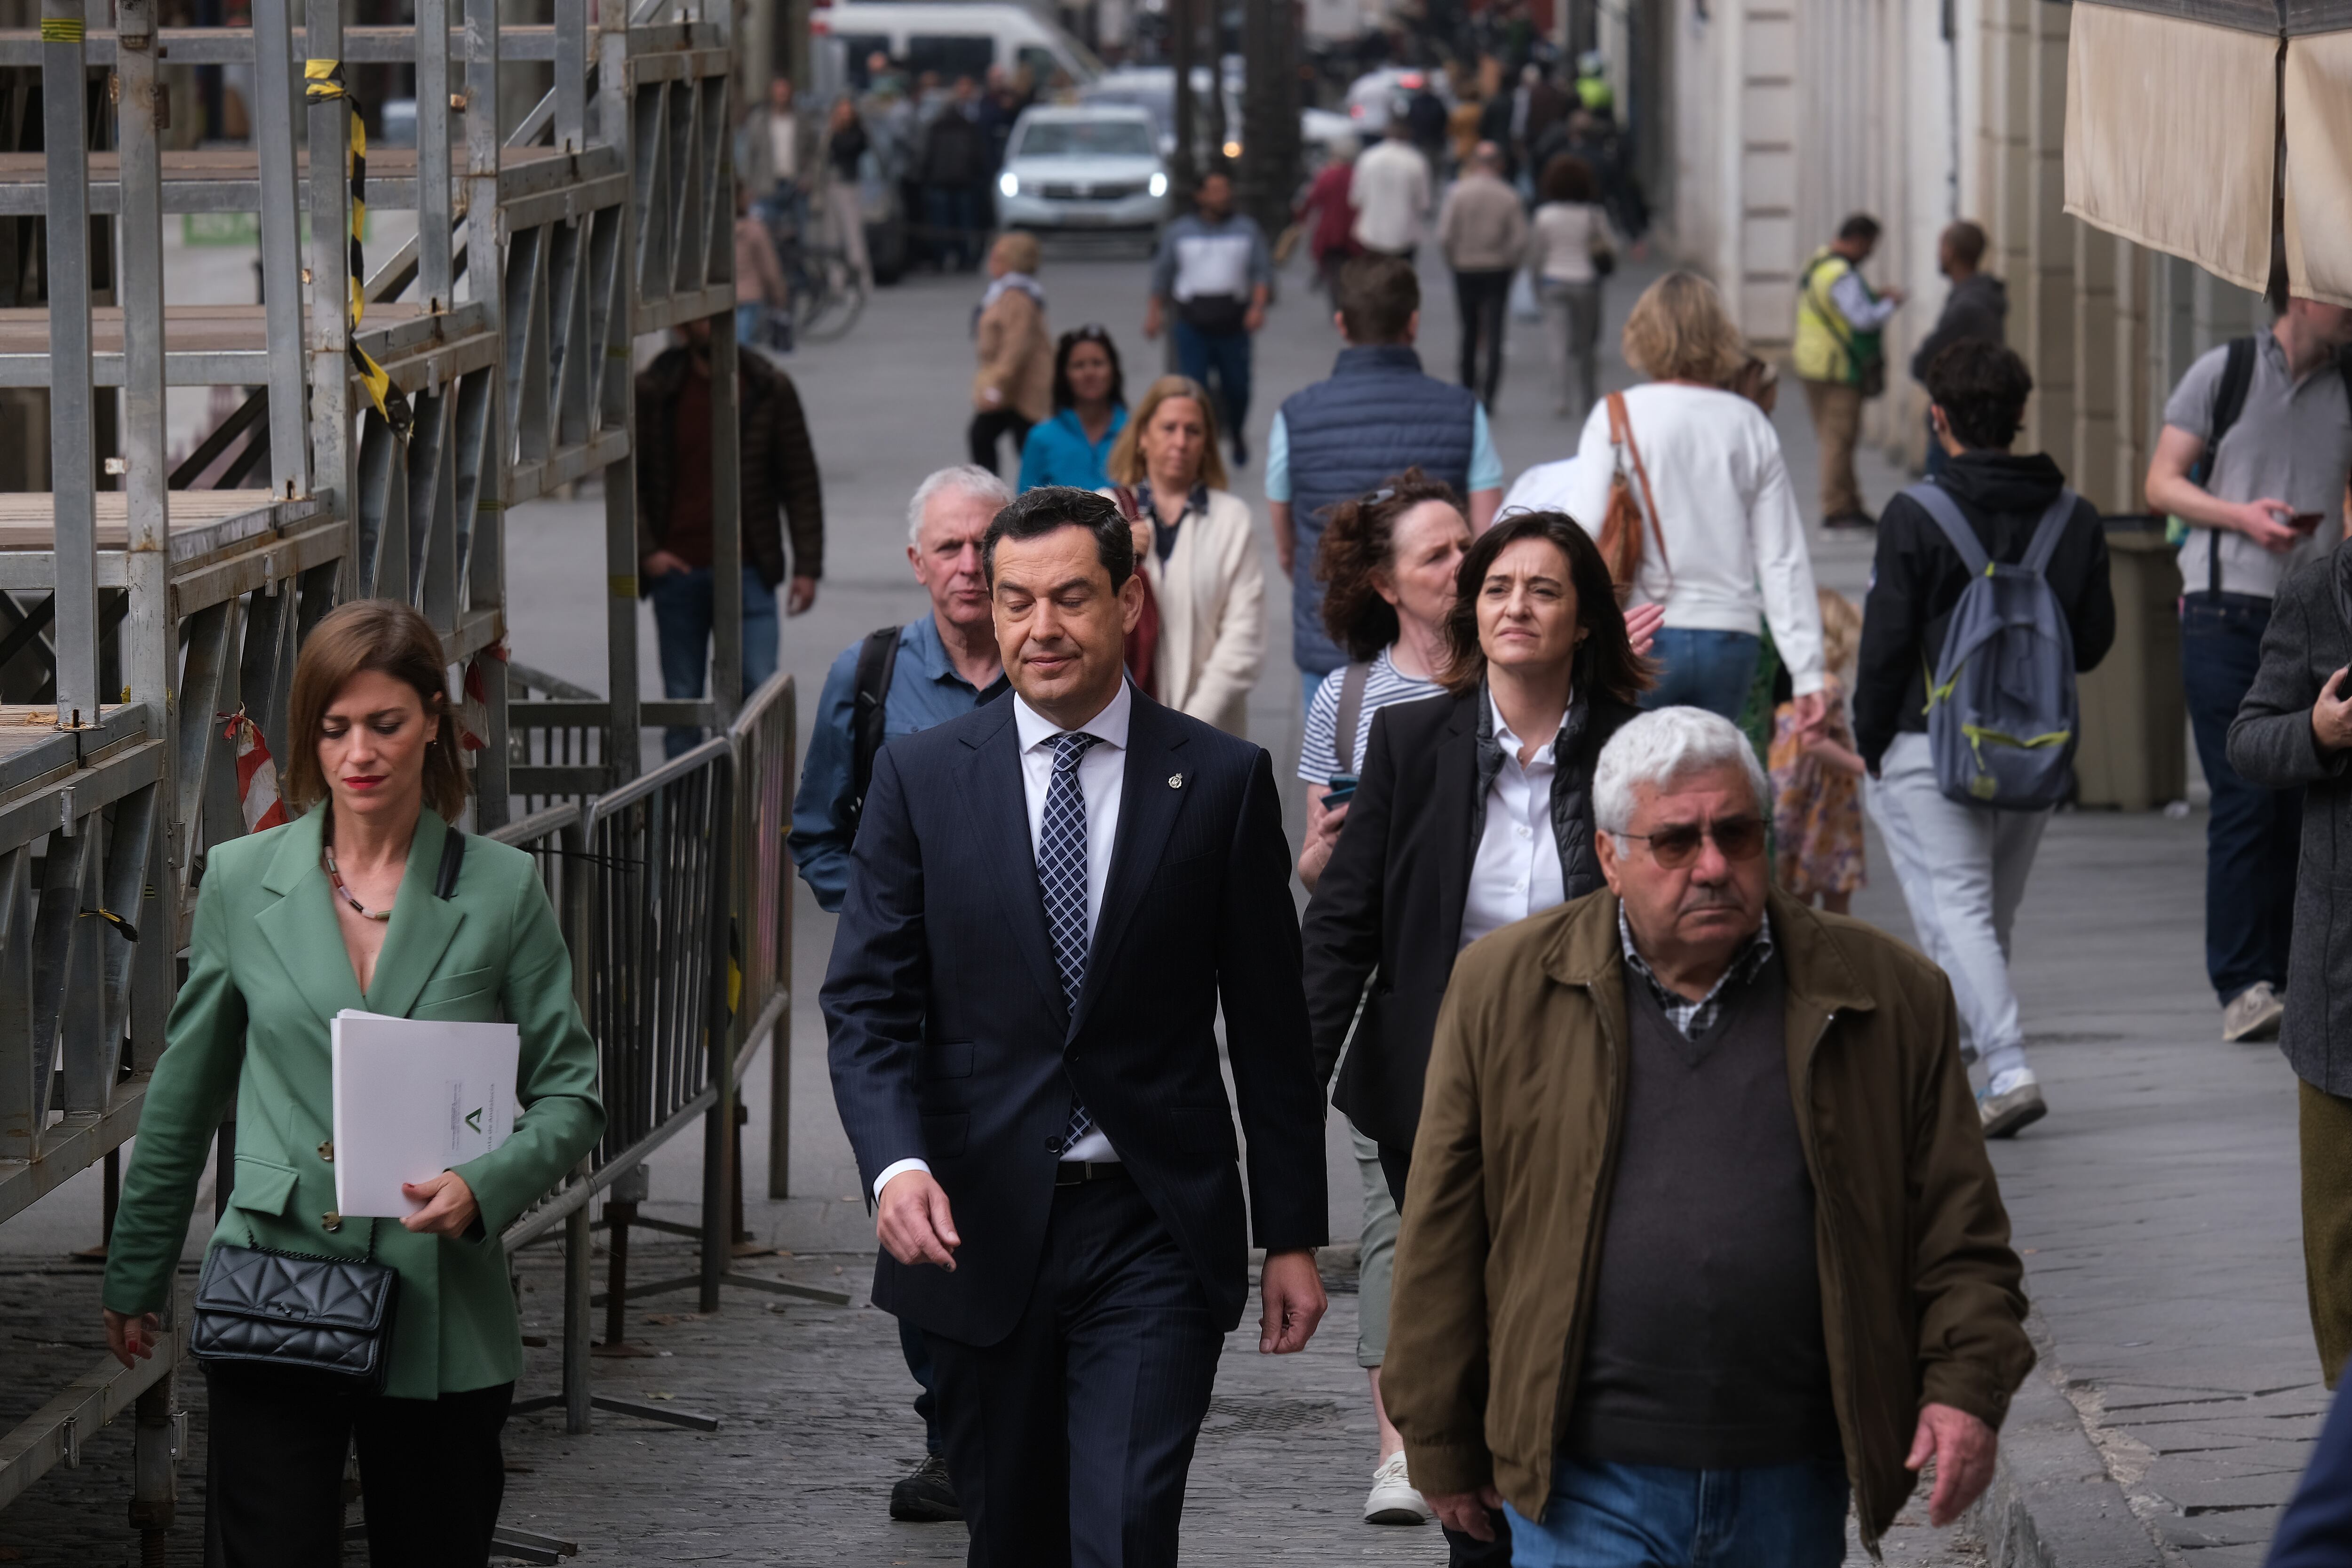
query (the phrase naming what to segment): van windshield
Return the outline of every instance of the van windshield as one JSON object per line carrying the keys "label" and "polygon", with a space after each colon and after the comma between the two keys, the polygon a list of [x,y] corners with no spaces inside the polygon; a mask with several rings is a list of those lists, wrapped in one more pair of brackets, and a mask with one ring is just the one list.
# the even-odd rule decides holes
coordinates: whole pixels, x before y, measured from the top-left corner
{"label": "van windshield", "polygon": [[1080,157],[1151,155],[1155,150],[1150,126],[1140,120],[1123,119],[1046,121],[1031,123],[1024,132],[1017,153],[1024,157]]}

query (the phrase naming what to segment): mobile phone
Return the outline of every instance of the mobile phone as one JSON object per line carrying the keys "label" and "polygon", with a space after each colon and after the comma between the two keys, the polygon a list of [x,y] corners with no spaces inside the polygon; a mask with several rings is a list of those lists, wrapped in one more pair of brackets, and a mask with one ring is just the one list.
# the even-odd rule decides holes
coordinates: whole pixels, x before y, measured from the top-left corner
{"label": "mobile phone", "polygon": [[1351,798],[1359,781],[1358,775],[1351,773],[1333,774],[1328,781],[1328,792],[1322,802],[1324,809],[1328,810],[1346,803]]}
{"label": "mobile phone", "polygon": [[2307,535],[2314,533],[2321,521],[2323,514],[2315,510],[2294,512],[2287,519],[2288,525],[2296,531]]}

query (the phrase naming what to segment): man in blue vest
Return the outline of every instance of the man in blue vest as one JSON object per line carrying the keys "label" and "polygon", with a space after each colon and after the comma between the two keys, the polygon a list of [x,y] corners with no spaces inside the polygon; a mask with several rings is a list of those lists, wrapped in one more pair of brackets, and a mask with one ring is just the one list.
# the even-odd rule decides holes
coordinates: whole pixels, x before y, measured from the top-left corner
{"label": "man in blue vest", "polygon": [[1413,267],[1402,258],[1373,255],[1349,260],[1339,272],[1336,322],[1344,342],[1330,376],[1291,395],[1276,414],[1268,434],[1265,484],[1279,564],[1292,579],[1294,655],[1308,706],[1325,676],[1348,661],[1321,626],[1324,585],[1315,574],[1316,556],[1328,507],[1376,489],[1390,478],[1415,465],[1465,496],[1474,532],[1492,522],[1502,498],[1503,469],[1475,393],[1424,374],[1414,344],[1421,296]]}

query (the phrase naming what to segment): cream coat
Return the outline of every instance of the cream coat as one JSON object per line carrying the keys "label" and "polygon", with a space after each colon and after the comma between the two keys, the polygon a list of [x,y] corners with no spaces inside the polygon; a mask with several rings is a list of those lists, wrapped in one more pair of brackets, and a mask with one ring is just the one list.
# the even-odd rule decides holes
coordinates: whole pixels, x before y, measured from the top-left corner
{"label": "cream coat", "polygon": [[1153,554],[1143,563],[1160,613],[1160,637],[1155,659],[1153,696],[1162,703],[1235,735],[1245,736],[1247,698],[1262,672],[1265,652],[1265,574],[1248,505],[1232,493],[1211,489],[1205,512],[1188,516],[1179,529],[1174,548],[1165,563]]}

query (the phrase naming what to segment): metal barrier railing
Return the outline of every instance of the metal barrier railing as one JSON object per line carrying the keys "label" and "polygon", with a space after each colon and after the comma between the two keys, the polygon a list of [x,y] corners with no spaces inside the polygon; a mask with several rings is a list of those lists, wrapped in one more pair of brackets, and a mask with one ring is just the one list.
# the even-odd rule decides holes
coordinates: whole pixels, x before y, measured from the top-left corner
{"label": "metal barrier railing", "polygon": [[[790,869],[784,848],[796,755],[796,688],[780,674],[757,691],[725,734],[584,807],[550,807],[494,836],[541,852],[565,927],[583,1016],[597,1042],[608,1127],[597,1151],[567,1183],[503,1235],[510,1253],[563,1230],[565,1262],[562,1393],[519,1401],[517,1413],[562,1405],[571,1432],[587,1432],[592,1408],[709,1429],[713,1418],[592,1394],[588,1355],[594,1307],[606,1307],[605,1343],[619,1345],[627,1301],[691,1286],[700,1289],[702,1311],[717,1310],[720,1287],[730,1284],[844,1305],[847,1298],[731,1272],[743,1202],[735,1088],[761,1041],[777,1040],[773,1077],[789,1083]],[[698,1118],[706,1129],[700,1216],[694,1226],[639,1215],[646,1159]],[[690,1235],[702,1244],[696,1274],[631,1285],[627,1277],[631,1227]],[[601,1197],[610,1251],[607,1287],[601,1300],[593,1292],[590,1205]],[[787,1122],[778,1122],[774,1144],[788,1147]]]}

